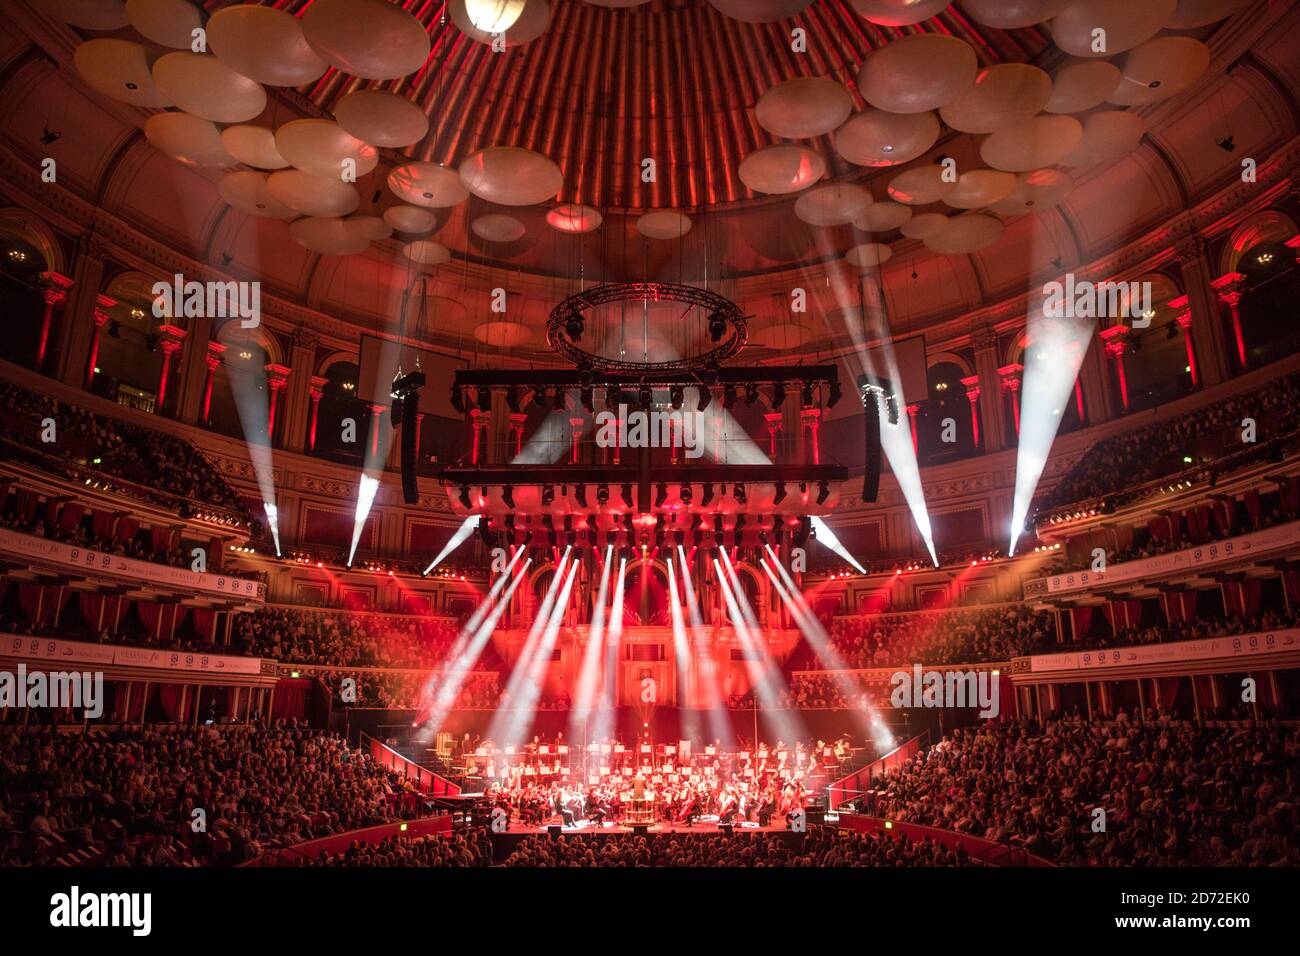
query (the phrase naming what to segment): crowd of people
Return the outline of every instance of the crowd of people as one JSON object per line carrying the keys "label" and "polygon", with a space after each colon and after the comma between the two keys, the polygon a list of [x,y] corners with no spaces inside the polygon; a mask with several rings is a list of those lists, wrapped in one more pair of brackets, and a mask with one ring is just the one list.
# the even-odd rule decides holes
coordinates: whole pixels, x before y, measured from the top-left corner
{"label": "crowd of people", "polygon": [[872,834],[818,827],[798,836],[738,831],[726,836],[718,833],[673,833],[647,837],[635,835],[567,835],[557,840],[535,835],[523,839],[502,864],[509,867],[890,867],[914,866],[947,867],[975,865],[968,855],[925,838],[916,842],[904,835]]}
{"label": "crowd of people", "polygon": [[[839,617],[832,620],[829,635],[840,664],[845,668],[867,668],[921,664],[971,663],[1006,660],[1027,653],[1030,648],[1046,644],[1056,629],[1051,615],[1019,605],[977,610]],[[829,667],[831,662],[823,661],[821,665]]]}
{"label": "crowd of people", "polygon": [[964,833],[999,843],[1015,845],[1058,864],[1086,866],[1271,866],[1300,864],[1300,834],[1296,800],[1300,799],[1300,741],[1295,727],[1273,722],[1198,726],[1168,713],[1140,723],[1121,714],[1115,722],[1092,722],[1078,716],[1046,721],[1006,721],[961,728],[881,779],[857,802],[867,813]]}
{"label": "crowd of people", "polygon": [[1144,427],[1129,429],[1094,444],[1038,504],[1042,512],[1130,490],[1151,481],[1187,470],[1186,458],[1196,459],[1201,445],[1222,439],[1213,451],[1226,455],[1251,448],[1240,436],[1245,418],[1254,419],[1256,427],[1253,444],[1292,439],[1300,429],[1300,375],[1291,375],[1268,383],[1256,389],[1211,403],[1177,417]]}
{"label": "crowd of people", "polygon": [[[364,671],[330,668],[311,668],[300,672],[305,676],[319,680],[333,696],[339,696],[344,680],[352,680],[355,697],[347,701],[350,706],[363,708],[419,710],[436,697],[441,674],[422,670],[386,670]],[[495,710],[504,696],[497,672],[475,671],[463,675],[453,705],[454,710]]]}
{"label": "crowd of people", "polygon": [[355,841],[345,850],[337,853],[322,852],[317,858],[298,861],[304,866],[333,868],[412,867],[451,868],[485,867],[492,864],[492,845],[485,828],[476,828],[471,830],[419,836],[395,835],[374,844],[365,844]]}
{"label": "crowd of people", "polygon": [[234,865],[259,856],[268,849],[396,820],[410,813],[405,782],[335,735],[292,727],[254,724],[183,731],[150,729],[64,733],[38,727],[11,727],[0,730],[0,866],[48,865],[73,852],[87,853],[109,865],[176,866],[191,861]]}
{"label": "crowd of people", "polygon": [[249,654],[293,663],[367,667],[436,667],[444,661],[460,632],[460,623],[449,618],[397,615],[338,610],[322,611],[285,607],[267,606],[239,616],[233,625],[232,638]]}
{"label": "crowd of people", "polygon": [[[12,382],[0,382],[0,422],[15,448],[35,449],[46,455],[76,463],[130,483],[132,495],[168,505],[178,511],[202,504],[247,518],[250,525],[254,524],[238,494],[193,445],[179,438],[121,420],[110,418],[32,391]],[[53,421],[53,441],[43,440],[47,420]]]}

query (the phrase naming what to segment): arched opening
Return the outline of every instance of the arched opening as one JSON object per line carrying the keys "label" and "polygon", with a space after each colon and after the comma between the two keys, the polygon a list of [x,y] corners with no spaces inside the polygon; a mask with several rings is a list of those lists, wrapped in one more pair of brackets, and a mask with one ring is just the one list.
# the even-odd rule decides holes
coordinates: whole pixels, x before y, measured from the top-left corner
{"label": "arched opening", "polygon": [[[0,337],[0,357],[16,364],[31,367],[41,350],[41,340],[45,301],[41,273],[50,268],[44,256],[33,242],[21,236],[0,234],[0,305],[6,317],[6,334]],[[55,330],[49,329],[43,364],[49,361],[53,349],[49,347]]]}
{"label": "arched opening", "polygon": [[212,430],[237,438],[245,438],[245,428],[240,413],[241,405],[250,425],[257,424],[264,430],[267,422],[261,421],[269,412],[269,388],[266,382],[265,366],[273,362],[273,357],[260,339],[240,328],[237,321],[223,323],[216,333],[216,339],[227,347],[214,374],[212,399],[209,416],[209,426]]}
{"label": "arched opening", "polygon": [[1300,291],[1300,265],[1296,262],[1300,250],[1286,246],[1281,240],[1267,240],[1250,248],[1237,264],[1237,271],[1245,277],[1240,283],[1242,295],[1238,307],[1247,366],[1253,368],[1271,363],[1300,350],[1300,328],[1294,320],[1296,298]]}
{"label": "arched opening", "polygon": [[[1149,307],[1139,318],[1124,320],[1132,325],[1128,334],[1129,350],[1125,362],[1130,412],[1154,407],[1189,393],[1193,388],[1191,369],[1186,346],[1185,333],[1177,324],[1178,311],[1167,304],[1181,295],[1181,291],[1169,277],[1156,273],[1143,276],[1137,281],[1150,284]],[[1139,329],[1140,322],[1150,323]]]}
{"label": "arched opening", "polygon": [[371,416],[365,402],[356,395],[359,372],[357,364],[350,361],[336,361],[322,373],[326,380],[320,401],[313,454],[321,458],[341,463],[361,465]]}
{"label": "arched opening", "polygon": [[918,460],[921,465],[941,464],[966,458],[977,452],[969,402],[960,379],[965,377],[963,369],[953,361],[942,361],[927,369],[928,398],[922,403],[916,417]]}
{"label": "arched opening", "polygon": [[168,321],[153,316],[152,278],[133,272],[118,276],[107,285],[105,294],[116,300],[116,304],[107,310],[109,318],[101,331],[91,388],[94,393],[124,405],[150,412],[156,411],[158,387],[164,358],[158,328]]}

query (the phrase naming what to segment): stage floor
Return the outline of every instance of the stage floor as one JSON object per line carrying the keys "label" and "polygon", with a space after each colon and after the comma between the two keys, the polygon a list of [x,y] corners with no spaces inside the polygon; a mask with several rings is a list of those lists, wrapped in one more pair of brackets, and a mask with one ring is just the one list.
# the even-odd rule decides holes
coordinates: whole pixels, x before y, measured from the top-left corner
{"label": "stage floor", "polygon": [[[698,817],[692,826],[661,821],[647,826],[646,832],[651,835],[682,833],[719,833],[717,816]],[[561,827],[561,836],[606,836],[631,834],[635,832],[631,826],[623,823],[602,825],[587,822],[582,822],[572,827]],[[764,826],[753,823],[736,823],[733,829],[733,833],[784,833],[791,832],[782,821]],[[547,834],[554,823],[541,825],[523,824],[512,820],[510,828],[505,832],[512,836]]]}

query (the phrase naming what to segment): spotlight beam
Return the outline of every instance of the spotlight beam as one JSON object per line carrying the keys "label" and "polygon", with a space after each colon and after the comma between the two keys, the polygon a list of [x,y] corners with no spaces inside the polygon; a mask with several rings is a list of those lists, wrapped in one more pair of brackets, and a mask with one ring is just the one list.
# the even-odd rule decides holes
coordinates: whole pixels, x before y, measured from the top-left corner
{"label": "spotlight beam", "polygon": [[587,643],[583,654],[569,730],[569,739],[574,742],[584,739],[588,719],[593,709],[596,698],[601,654],[604,643],[605,626],[609,579],[613,562],[613,545],[607,545]]}
{"label": "spotlight beam", "polygon": [[686,738],[692,740],[699,739],[699,728],[695,713],[691,706],[695,696],[690,678],[690,649],[676,580],[675,561],[670,556],[667,561],[671,618],[676,666],[681,682],[681,698],[678,702],[679,711],[682,715],[682,730]]}
{"label": "spotlight beam", "polygon": [[811,522],[816,534],[817,540],[852,565],[859,573],[866,574],[866,569],[855,557],[839,540],[832,530],[820,516],[811,516]]}
{"label": "spotlight beam", "polygon": [[[462,524],[426,569],[422,572],[422,576],[427,576],[449,555],[473,535],[479,520],[479,515],[472,515],[464,520]],[[357,536],[359,532],[354,533],[353,546],[355,551]]]}

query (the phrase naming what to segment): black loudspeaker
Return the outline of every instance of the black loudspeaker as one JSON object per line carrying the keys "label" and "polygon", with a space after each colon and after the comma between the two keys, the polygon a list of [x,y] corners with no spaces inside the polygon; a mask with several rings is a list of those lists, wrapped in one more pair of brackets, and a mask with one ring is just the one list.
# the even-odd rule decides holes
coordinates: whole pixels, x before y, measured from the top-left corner
{"label": "black loudspeaker", "polygon": [[882,463],[879,399],[872,396],[865,404],[864,410],[865,430],[865,466],[862,496],[863,503],[873,503],[877,499]]}
{"label": "black loudspeaker", "polygon": [[402,484],[405,504],[417,504],[419,500],[417,473],[417,445],[419,434],[419,398],[417,392],[412,391],[404,395],[400,400],[402,423],[400,442]]}

